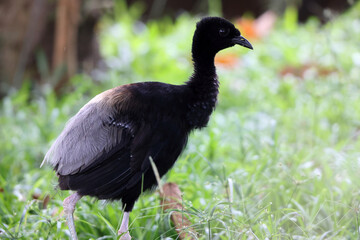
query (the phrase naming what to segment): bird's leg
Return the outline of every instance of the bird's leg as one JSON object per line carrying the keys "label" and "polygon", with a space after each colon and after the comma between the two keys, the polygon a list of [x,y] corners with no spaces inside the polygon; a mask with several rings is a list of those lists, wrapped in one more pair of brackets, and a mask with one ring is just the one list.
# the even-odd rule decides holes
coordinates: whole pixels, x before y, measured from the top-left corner
{"label": "bird's leg", "polygon": [[[119,231],[118,230],[118,235],[119,235],[123,234],[122,236],[121,236],[120,240],[130,240],[131,238],[130,234],[129,233],[128,227],[129,221],[129,216],[130,212],[124,212],[122,221]],[[123,233],[124,233],[125,233],[124,235]]]}
{"label": "bird's leg", "polygon": [[74,220],[73,215],[73,211],[74,213],[76,203],[80,200],[82,196],[77,193],[75,193],[67,197],[63,202],[63,206],[65,214],[66,214],[67,222],[70,232],[71,236],[73,240],[78,240],[75,228]]}

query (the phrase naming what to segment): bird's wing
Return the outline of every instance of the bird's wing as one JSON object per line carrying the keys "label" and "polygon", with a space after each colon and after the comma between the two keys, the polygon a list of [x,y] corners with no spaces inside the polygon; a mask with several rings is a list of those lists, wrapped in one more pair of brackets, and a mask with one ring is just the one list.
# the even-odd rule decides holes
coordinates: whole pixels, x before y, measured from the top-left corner
{"label": "bird's wing", "polygon": [[132,127],[126,122],[114,121],[116,115],[129,107],[129,103],[131,100],[130,92],[126,89],[127,84],[104,92],[96,96],[88,103],[73,117],[68,121],[63,131],[55,141],[45,156],[42,165],[47,162],[55,168],[58,174],[63,175],[75,174],[85,169],[105,154],[105,155],[115,148],[120,149],[126,145],[130,137],[124,138],[124,134],[131,136]]}
{"label": "bird's wing", "polygon": [[[146,124],[141,126],[134,138],[131,146],[132,158],[130,162],[130,167],[133,173],[134,173],[128,182],[127,187],[130,188],[141,182],[143,176],[147,176],[153,172],[150,162],[150,158],[152,158],[161,177],[171,168],[186,145],[188,133],[183,127],[181,120],[170,117],[162,117],[162,119],[151,125]],[[144,190],[148,187],[146,182],[144,182]]]}

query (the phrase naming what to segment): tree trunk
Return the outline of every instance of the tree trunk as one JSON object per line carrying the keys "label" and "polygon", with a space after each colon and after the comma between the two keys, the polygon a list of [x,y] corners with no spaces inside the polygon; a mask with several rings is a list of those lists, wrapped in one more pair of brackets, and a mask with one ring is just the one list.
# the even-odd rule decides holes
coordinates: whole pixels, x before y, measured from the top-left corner
{"label": "tree trunk", "polygon": [[57,4],[56,13],[56,22],[54,50],[53,61],[53,71],[60,67],[65,67],[67,73],[60,80],[56,85],[55,90],[58,92],[67,83],[69,78],[75,74],[78,68],[77,57],[77,34],[79,22],[80,14],[80,6],[81,0],[58,0]]}
{"label": "tree trunk", "polygon": [[[23,0],[19,1],[11,0],[0,0],[0,98],[6,94],[10,88],[20,88],[25,79],[30,79],[35,84],[43,83],[55,78],[55,74],[58,81],[50,83],[58,93],[68,82],[69,78],[78,72],[82,67],[82,63],[94,67],[101,58],[99,52],[95,35],[95,28],[98,21],[103,12],[102,2],[98,0],[93,0],[91,3],[96,7],[84,9],[84,5],[91,1],[73,0],[59,0],[55,1],[45,0]],[[45,66],[39,66],[39,50],[45,53]],[[58,72],[62,72],[61,77],[57,76]],[[51,69],[44,69],[49,65]],[[64,71],[57,71],[60,69],[64,69]],[[80,31],[82,36],[78,36]]]}

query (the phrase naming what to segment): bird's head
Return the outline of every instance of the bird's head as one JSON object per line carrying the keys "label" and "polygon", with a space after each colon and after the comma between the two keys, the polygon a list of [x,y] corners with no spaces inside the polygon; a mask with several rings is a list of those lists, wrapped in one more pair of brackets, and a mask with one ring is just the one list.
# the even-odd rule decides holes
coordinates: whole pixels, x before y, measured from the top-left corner
{"label": "bird's head", "polygon": [[196,57],[196,55],[206,55],[215,56],[215,54],[221,50],[231,47],[237,44],[250,49],[253,49],[252,44],[243,37],[238,29],[230,22],[222,18],[216,17],[205,17],[197,23],[196,28],[193,39],[193,44],[192,48],[193,56]]}

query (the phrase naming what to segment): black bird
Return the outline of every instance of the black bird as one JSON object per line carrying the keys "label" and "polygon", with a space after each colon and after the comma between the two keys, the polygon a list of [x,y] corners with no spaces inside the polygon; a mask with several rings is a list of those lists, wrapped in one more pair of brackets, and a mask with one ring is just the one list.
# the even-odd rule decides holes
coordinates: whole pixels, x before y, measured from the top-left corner
{"label": "black bird", "polygon": [[59,186],[61,190],[72,190],[76,192],[64,200],[63,204],[72,238],[77,239],[73,217],[76,202],[83,196],[92,196],[100,199],[121,200],[125,211],[119,233],[123,234],[122,239],[131,239],[128,230],[129,213],[133,208],[135,202],[143,191],[150,189],[157,184],[149,159],[152,158],[161,177],[171,168],[186,145],[189,133],[193,130],[205,127],[216,104],[219,84],[214,63],[214,58],[217,52],[237,44],[252,49],[252,46],[229,21],[218,17],[206,17],[197,23],[192,46],[192,56],[194,64],[194,72],[188,81],[182,85],[174,85],[157,82],[145,82],[119,86],[99,94],[81,108],[77,114],[69,120],[62,132],[53,144],[42,162],[48,162],[54,167],[59,179]]}

